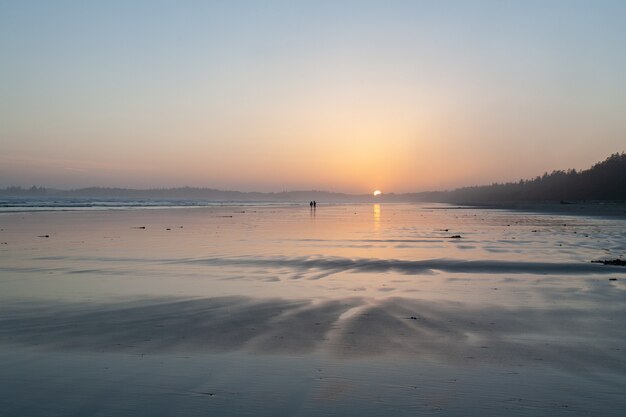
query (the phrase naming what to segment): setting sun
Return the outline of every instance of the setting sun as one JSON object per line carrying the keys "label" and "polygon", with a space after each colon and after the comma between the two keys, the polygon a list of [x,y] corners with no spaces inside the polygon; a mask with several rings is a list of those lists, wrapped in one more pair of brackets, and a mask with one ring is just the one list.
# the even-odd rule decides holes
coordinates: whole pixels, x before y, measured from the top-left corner
{"label": "setting sun", "polygon": [[372,193],[374,194],[372,195],[377,196],[381,194],[381,191],[379,190],[377,190]]}

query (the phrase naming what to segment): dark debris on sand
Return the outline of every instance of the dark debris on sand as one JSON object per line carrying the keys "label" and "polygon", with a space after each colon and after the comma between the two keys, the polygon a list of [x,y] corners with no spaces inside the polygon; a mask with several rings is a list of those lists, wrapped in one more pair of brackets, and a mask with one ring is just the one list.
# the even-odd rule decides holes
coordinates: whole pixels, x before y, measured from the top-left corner
{"label": "dark debris on sand", "polygon": [[611,260],[594,260],[590,262],[595,263],[600,263],[605,265],[622,266],[626,266],[626,261],[619,259],[615,259]]}

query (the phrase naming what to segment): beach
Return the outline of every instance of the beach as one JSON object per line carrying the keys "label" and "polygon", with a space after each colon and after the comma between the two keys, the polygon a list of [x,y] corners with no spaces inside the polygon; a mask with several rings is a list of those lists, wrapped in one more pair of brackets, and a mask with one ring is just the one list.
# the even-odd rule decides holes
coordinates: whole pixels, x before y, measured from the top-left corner
{"label": "beach", "polygon": [[200,207],[150,207],[30,211],[22,208],[0,213],[0,386],[0,406],[6,416],[93,415],[345,416],[410,415],[475,416],[520,415],[621,415],[626,406],[626,268],[591,262],[626,258],[626,221],[623,216],[596,216],[550,212],[451,206],[440,204],[321,204],[314,210],[302,204],[228,204]]}

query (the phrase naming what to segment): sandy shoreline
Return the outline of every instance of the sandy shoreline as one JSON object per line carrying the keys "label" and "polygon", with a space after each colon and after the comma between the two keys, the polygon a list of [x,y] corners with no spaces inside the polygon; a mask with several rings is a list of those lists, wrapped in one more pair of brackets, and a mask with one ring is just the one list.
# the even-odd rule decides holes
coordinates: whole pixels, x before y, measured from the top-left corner
{"label": "sandy shoreline", "polygon": [[590,311],[585,308],[511,308],[495,305],[478,306],[397,298],[378,300],[356,298],[319,302],[308,300],[261,299],[243,297],[163,299],[109,303],[57,303],[38,300],[6,302],[1,306],[0,343],[19,346],[35,346],[39,349],[48,350],[144,354],[219,352],[241,351],[251,354],[277,354],[298,355],[322,352],[333,357],[404,356],[413,360],[475,366],[531,366],[541,360],[543,366],[574,372],[611,372],[626,373],[626,359],[620,347],[626,339],[626,329],[613,324],[626,314],[626,305],[607,306]]}
{"label": "sandy shoreline", "polygon": [[437,205],[322,206],[315,212],[299,207],[221,207],[194,209],[18,213],[0,215],[0,289],[0,404],[6,416],[89,415],[233,415],[342,415],[549,416],[619,415],[626,405],[622,394],[626,388],[625,267],[590,263],[599,259],[625,256],[624,221],[615,217],[571,216],[473,208],[451,210]]}

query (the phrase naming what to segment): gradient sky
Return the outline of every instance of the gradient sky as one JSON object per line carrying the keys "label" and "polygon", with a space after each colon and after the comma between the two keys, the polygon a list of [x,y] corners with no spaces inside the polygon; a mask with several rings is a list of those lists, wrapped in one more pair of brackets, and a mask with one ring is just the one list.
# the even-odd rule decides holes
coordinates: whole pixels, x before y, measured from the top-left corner
{"label": "gradient sky", "polygon": [[106,1],[0,1],[0,186],[16,185],[70,188],[94,185],[133,187],[178,186],[186,185],[245,190],[320,189],[349,192],[429,190],[531,177],[556,168],[585,168],[615,152],[626,150],[626,1],[260,1],[256,2]]}

